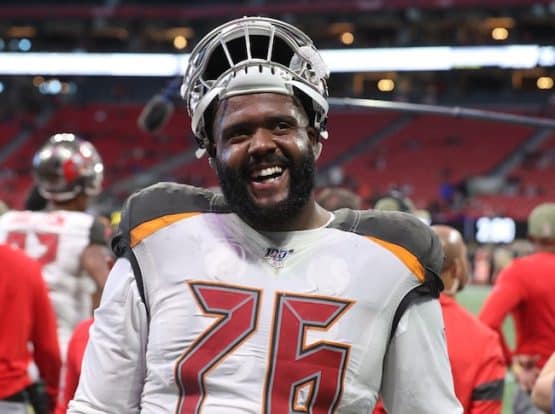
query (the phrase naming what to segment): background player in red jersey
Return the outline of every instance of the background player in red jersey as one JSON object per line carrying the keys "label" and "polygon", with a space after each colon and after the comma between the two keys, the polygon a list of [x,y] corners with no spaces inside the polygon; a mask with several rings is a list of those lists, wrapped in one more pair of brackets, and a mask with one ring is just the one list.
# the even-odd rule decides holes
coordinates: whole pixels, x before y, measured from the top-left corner
{"label": "background player in red jersey", "polygon": [[446,289],[440,295],[440,301],[445,325],[448,351],[452,369],[456,395],[464,408],[464,412],[468,414],[495,414],[501,412],[504,387],[504,381],[506,370],[502,350],[497,334],[456,302],[455,294],[463,288],[469,277],[469,266],[466,247],[461,234],[456,229],[443,225],[435,225],[431,227],[440,238],[445,254],[445,258],[441,275]]}
{"label": "background player in red jersey", "polygon": [[494,287],[480,311],[479,318],[502,335],[501,327],[504,320],[510,313],[514,317],[516,335],[516,349],[512,352],[503,340],[506,364],[513,364],[513,371],[519,386],[515,396],[513,409],[515,414],[538,412],[530,401],[530,393],[540,370],[553,352],[555,341],[555,203],[545,203],[536,207],[528,217],[528,235],[535,245],[536,252],[526,257],[516,259],[500,273]]}
{"label": "background player in red jersey", "polygon": [[[56,331],[56,320],[42,275],[40,265],[22,252],[7,245],[0,245],[0,302],[1,306],[0,317],[0,413],[27,414],[31,397],[27,389],[33,381],[28,372],[29,361],[33,360],[38,368],[39,375],[45,385],[50,409],[54,408],[58,392],[61,360]],[[32,344],[32,351],[28,345]]]}

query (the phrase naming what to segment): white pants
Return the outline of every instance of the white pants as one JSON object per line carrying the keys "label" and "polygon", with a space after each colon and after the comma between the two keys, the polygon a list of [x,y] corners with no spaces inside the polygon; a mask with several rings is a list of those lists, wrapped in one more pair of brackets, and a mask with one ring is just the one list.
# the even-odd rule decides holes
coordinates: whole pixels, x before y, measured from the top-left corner
{"label": "white pants", "polygon": [[20,402],[16,402],[0,401],[0,414],[28,414],[31,412],[29,407],[27,403]]}

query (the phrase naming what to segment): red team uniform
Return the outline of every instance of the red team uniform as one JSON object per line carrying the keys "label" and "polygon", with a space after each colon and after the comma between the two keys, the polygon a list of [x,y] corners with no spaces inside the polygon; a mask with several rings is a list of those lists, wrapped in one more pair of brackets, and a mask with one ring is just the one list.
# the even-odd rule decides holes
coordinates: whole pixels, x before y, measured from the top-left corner
{"label": "red team uniform", "polygon": [[[4,404],[24,402],[17,396],[33,382],[28,372],[30,361],[35,361],[41,377],[46,385],[46,389],[51,405],[55,402],[57,397],[61,362],[58,341],[56,335],[56,320],[41,273],[40,265],[20,251],[5,245],[0,245],[0,302],[1,306],[0,319],[0,413]],[[33,346],[32,350],[28,347],[30,342]]]}
{"label": "red team uniform", "polygon": [[67,410],[69,402],[72,399],[79,382],[81,370],[82,361],[89,337],[89,329],[93,322],[93,319],[89,319],[80,323],[76,328],[69,342],[67,353],[63,392],[58,401],[56,409],[56,414],[65,414]]}
{"label": "red team uniform", "polygon": [[[499,333],[502,338],[502,323],[509,314],[513,315],[516,335],[516,347],[513,354],[532,355],[539,355],[538,367],[542,367],[553,352],[555,345],[555,253],[539,252],[529,256],[515,259],[512,263],[501,272],[492,291],[486,300],[479,316],[482,321]],[[511,363],[513,353],[503,339],[506,364]]]}
{"label": "red team uniform", "polygon": [[502,351],[497,334],[456,302],[454,298],[441,294],[440,301],[446,330],[447,346],[453,374],[455,393],[463,406],[465,414],[494,414],[501,413],[506,368]]}

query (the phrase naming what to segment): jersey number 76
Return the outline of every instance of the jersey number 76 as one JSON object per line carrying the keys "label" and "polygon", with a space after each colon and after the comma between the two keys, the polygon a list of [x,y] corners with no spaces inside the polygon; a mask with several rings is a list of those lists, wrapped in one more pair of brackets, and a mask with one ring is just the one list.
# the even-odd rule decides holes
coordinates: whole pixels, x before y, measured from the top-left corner
{"label": "jersey number 76", "polygon": [[[350,349],[349,345],[325,341],[307,345],[307,329],[329,329],[353,303],[329,297],[305,296],[279,292],[275,294],[274,317],[270,341],[270,349],[267,365],[262,406],[260,412],[266,414],[292,413],[333,413],[341,397],[344,377]],[[200,335],[177,362],[175,374],[180,393],[176,414],[199,414],[206,396],[205,377],[209,371],[243,343],[256,330],[259,314],[260,290],[201,282],[190,282],[189,286],[205,314],[217,317],[216,321]]]}

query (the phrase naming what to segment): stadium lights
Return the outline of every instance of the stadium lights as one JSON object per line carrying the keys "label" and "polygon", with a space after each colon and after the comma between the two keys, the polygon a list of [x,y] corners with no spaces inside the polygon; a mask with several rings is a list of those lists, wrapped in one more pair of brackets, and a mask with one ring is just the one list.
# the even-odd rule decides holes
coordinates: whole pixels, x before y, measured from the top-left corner
{"label": "stadium lights", "polygon": [[177,35],[173,40],[173,44],[176,49],[181,50],[186,48],[188,43],[187,39],[185,36],[181,35]]}
{"label": "stadium lights", "polygon": [[[441,71],[457,69],[475,69],[491,67],[509,69],[525,69],[539,66],[548,67],[555,66],[555,46],[523,45],[503,45],[497,46],[389,48],[323,50],[322,54],[329,67],[331,72],[374,72],[397,71]],[[6,52],[0,54],[0,75],[55,75],[122,76],[171,77],[183,73],[188,61],[189,54],[108,53],[40,53],[30,52],[24,53]]]}
{"label": "stadium lights", "polygon": [[538,89],[544,89],[542,90],[552,89],[554,85],[554,81],[553,78],[547,76],[543,76],[538,78],[536,84]]}
{"label": "stadium lights", "polygon": [[503,27],[496,27],[492,29],[491,34],[492,39],[499,41],[506,40],[509,36],[509,32],[507,28]]}
{"label": "stadium lights", "polygon": [[343,32],[340,36],[340,41],[345,45],[349,45],[353,44],[354,40],[354,36],[352,32],[346,31],[347,32]]}

